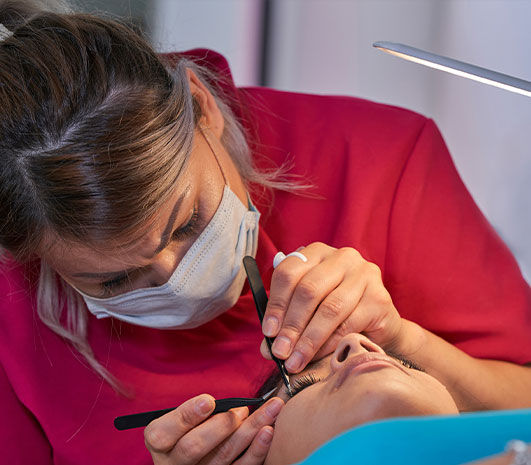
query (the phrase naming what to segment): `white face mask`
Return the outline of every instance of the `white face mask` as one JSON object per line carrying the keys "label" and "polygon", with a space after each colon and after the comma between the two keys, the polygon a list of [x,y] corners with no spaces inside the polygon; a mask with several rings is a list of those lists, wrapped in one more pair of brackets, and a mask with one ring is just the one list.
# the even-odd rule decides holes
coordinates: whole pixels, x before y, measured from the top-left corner
{"label": "white face mask", "polygon": [[241,293],[245,279],[245,275],[242,262],[244,256],[249,255],[255,257],[257,248],[260,212],[250,203],[249,210],[229,187],[225,186],[221,202],[212,219],[185,255],[167,282],[161,286],[135,290],[110,298],[95,298],[78,291],[83,297],[90,312],[99,318],[112,317],[134,324],[153,328],[180,329],[195,328],[215,318],[235,304]]}
{"label": "white face mask", "polygon": [[98,318],[113,317],[136,325],[164,329],[188,329],[197,327],[215,318],[235,304],[239,297],[245,281],[245,274],[242,261],[246,254],[255,257],[257,250],[260,214],[248,199],[249,208],[244,205],[228,185],[227,178],[217,156],[207,130],[201,127],[201,133],[209,146],[222,173],[225,183],[222,199],[213,217],[180,262],[167,283],[157,287],[138,289],[110,298],[98,298],[89,296],[78,290],[83,297],[90,312]]}

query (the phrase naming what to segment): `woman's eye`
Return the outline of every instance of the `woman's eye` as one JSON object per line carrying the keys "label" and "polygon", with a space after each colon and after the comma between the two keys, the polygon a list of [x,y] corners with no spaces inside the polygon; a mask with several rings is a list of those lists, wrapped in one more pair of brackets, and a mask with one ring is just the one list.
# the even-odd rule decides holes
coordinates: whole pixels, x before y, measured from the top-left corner
{"label": "woman's eye", "polygon": [[128,275],[122,275],[102,283],[101,284],[105,297],[107,297],[115,292],[123,286],[129,278]]}
{"label": "woman's eye", "polygon": [[199,225],[199,216],[197,208],[194,205],[194,209],[192,215],[186,225],[183,226],[173,232],[172,236],[172,240],[181,241],[194,236],[199,232],[198,223]]}

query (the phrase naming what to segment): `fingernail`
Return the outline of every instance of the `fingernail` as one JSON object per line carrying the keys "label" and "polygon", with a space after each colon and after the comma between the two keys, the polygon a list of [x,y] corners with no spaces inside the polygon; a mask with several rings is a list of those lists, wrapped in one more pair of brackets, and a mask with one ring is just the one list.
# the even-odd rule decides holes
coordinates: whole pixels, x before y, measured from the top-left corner
{"label": "fingernail", "polygon": [[205,396],[200,399],[196,405],[196,410],[200,415],[204,415],[210,412],[214,407],[214,402],[212,398],[207,396]]}
{"label": "fingernail", "polygon": [[258,439],[263,445],[268,446],[269,446],[272,440],[273,436],[273,432],[272,428],[268,428],[260,431]]}
{"label": "fingernail", "polygon": [[303,355],[299,352],[294,352],[291,356],[285,363],[286,368],[291,372],[295,372],[299,371],[302,365],[303,361]]}
{"label": "fingernail", "polygon": [[291,342],[286,336],[282,336],[276,338],[272,346],[274,354],[278,357],[284,358],[288,356],[290,352],[291,346]]}
{"label": "fingernail", "polygon": [[274,418],[278,415],[281,410],[283,406],[283,402],[279,399],[272,399],[267,405],[266,403],[265,409],[266,413],[271,417]]}
{"label": "fingernail", "polygon": [[249,409],[246,407],[238,407],[240,408],[236,408],[232,409],[232,410],[239,420],[243,421],[248,415],[249,413]]}
{"label": "fingernail", "polygon": [[277,334],[279,326],[279,322],[277,318],[273,317],[268,317],[265,321],[263,327],[263,331],[264,335],[269,337],[273,337]]}

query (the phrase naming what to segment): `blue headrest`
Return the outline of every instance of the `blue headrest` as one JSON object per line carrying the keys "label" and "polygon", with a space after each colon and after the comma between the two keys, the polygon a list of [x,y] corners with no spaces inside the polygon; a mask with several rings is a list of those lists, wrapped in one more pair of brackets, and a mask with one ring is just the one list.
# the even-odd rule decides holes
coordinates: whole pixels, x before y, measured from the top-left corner
{"label": "blue headrest", "polygon": [[395,465],[403,464],[412,465],[418,464],[443,465],[457,465],[483,457],[503,452],[506,443],[512,439],[518,439],[531,443],[531,408],[519,410],[487,411],[448,416],[436,416],[397,418],[369,423],[346,432],[326,443],[302,463],[306,465],[339,464],[351,465],[357,463],[365,465],[391,463]]}

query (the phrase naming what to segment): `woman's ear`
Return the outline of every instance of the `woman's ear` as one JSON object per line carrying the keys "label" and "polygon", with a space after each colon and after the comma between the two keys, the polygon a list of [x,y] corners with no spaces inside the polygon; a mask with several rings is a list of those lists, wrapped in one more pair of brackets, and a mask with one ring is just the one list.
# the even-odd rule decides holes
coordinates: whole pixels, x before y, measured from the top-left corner
{"label": "woman's ear", "polygon": [[199,105],[201,109],[200,125],[211,130],[214,135],[220,140],[224,129],[224,118],[212,94],[198,77],[191,69],[187,68],[186,72],[187,74],[190,89],[193,97]]}

